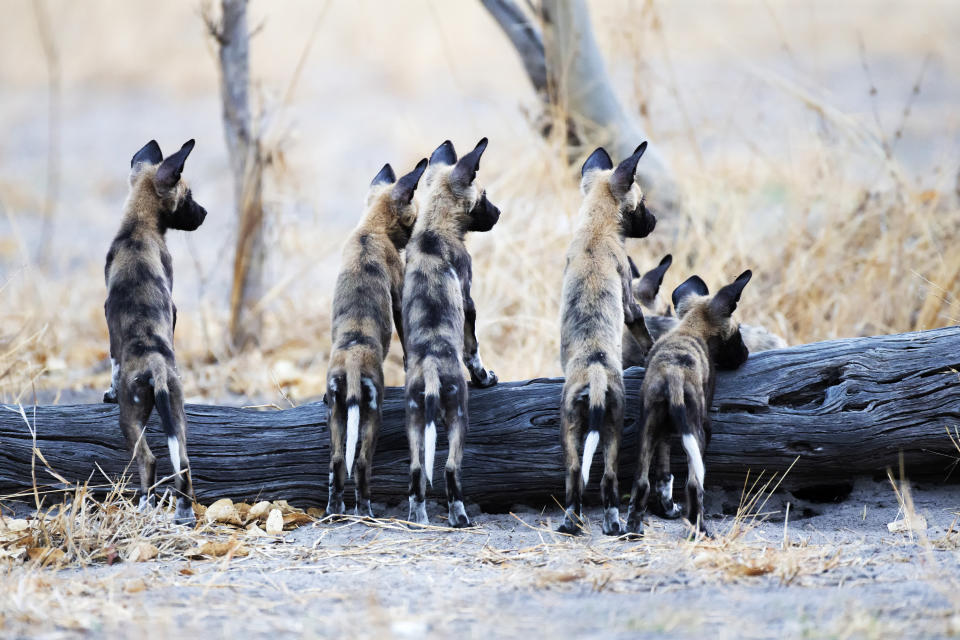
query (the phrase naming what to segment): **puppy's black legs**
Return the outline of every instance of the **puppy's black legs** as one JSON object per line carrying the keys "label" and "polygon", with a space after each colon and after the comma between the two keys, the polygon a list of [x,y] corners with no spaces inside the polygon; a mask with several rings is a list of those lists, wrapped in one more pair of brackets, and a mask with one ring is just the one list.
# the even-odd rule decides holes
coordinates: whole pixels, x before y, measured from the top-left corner
{"label": "puppy's black legs", "polygon": [[139,507],[142,510],[155,504],[153,489],[156,482],[156,460],[147,443],[144,429],[153,407],[153,397],[152,390],[145,386],[131,389],[129,385],[121,385],[119,389],[120,427],[125,437],[130,454],[137,462],[141,489]]}
{"label": "puppy's black legs", "polygon": [[451,527],[466,527],[470,525],[470,521],[466,513],[463,501],[464,497],[461,479],[461,468],[464,442],[467,430],[468,420],[466,394],[459,383],[454,394],[446,397],[450,409],[446,412],[447,435],[449,446],[448,456],[445,468],[445,479],[448,508],[448,522]]}
{"label": "puppy's black legs", "polygon": [[620,499],[618,478],[617,478],[620,442],[623,426],[623,404],[617,399],[622,397],[622,392],[608,394],[608,403],[604,423],[605,430],[604,439],[604,474],[601,483],[601,498],[604,510],[602,530],[605,535],[620,536],[623,532],[619,517],[619,509]]}
{"label": "puppy's black legs", "polygon": [[346,432],[346,424],[347,414],[345,398],[346,390],[345,374],[334,377],[332,375],[328,383],[327,400],[330,411],[329,418],[330,441],[329,486],[328,501],[326,511],[327,515],[345,514],[346,508],[343,499],[344,486],[346,479],[346,468],[344,458],[344,443]]}
{"label": "puppy's black legs", "polygon": [[583,482],[581,476],[581,464],[579,448],[579,440],[585,423],[581,404],[577,404],[573,398],[568,399],[565,391],[561,420],[561,445],[563,450],[566,469],[565,484],[565,509],[563,523],[557,528],[558,532],[576,535],[582,534],[582,496]]}
{"label": "puppy's black legs", "polygon": [[426,490],[426,477],[423,471],[421,459],[423,447],[424,426],[424,416],[423,407],[412,395],[408,395],[407,400],[408,404],[406,413],[407,425],[407,433],[410,455],[410,482],[408,492],[409,507],[408,521],[418,524],[429,524],[426,508],[425,496]]}

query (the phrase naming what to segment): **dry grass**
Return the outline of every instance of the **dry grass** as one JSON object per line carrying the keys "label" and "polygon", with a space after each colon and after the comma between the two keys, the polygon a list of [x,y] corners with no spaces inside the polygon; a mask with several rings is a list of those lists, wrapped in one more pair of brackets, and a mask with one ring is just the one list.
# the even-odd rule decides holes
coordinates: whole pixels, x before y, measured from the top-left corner
{"label": "dry grass", "polygon": [[[938,169],[917,178],[904,142],[957,135],[948,80],[956,77],[955,12],[951,5],[891,6],[880,12],[855,4],[823,8],[820,22],[778,3],[732,5],[606,2],[592,4],[602,42],[624,96],[635,104],[654,140],[666,142],[685,199],[681,210],[663,215],[654,235],[627,247],[641,266],[674,254],[665,290],[697,272],[713,287],[749,266],[756,274],[737,313],[743,321],[766,326],[794,344],[839,337],[908,331],[956,324],[960,318],[960,209],[955,162],[948,147]],[[302,132],[287,124],[297,116],[274,110],[287,154],[264,184],[272,281],[260,303],[264,325],[260,351],[236,356],[227,348],[227,282],[233,237],[212,226],[173,244],[178,282],[177,355],[188,397],[288,405],[322,394],[330,336],[330,297],[340,244],[356,211],[341,215],[340,202],[359,209],[363,186],[382,161],[416,160],[449,135],[461,147],[486,134],[493,140],[481,176],[505,216],[492,233],[471,238],[480,339],[486,362],[505,380],[559,374],[559,290],[564,256],[579,203],[576,172],[558,138],[544,141],[517,117],[518,110],[535,111],[507,46],[474,3],[434,3],[414,9],[404,2],[384,21],[382,2],[331,4],[329,17],[305,1],[277,15],[268,3],[254,4],[253,24],[265,23],[253,46],[259,103],[300,108]],[[767,502],[779,479],[761,476],[745,487],[739,510],[713,540],[690,540],[654,520],[643,543],[557,535],[550,516],[518,516],[509,541],[487,524],[457,535],[437,526],[413,535],[399,519],[333,523],[278,503],[285,527],[317,526],[310,544],[285,544],[282,536],[267,536],[263,505],[218,505],[219,519],[189,530],[170,524],[169,503],[139,513],[123,480],[16,497],[40,506],[33,518],[11,518],[0,497],[0,635],[77,632],[159,636],[218,625],[224,633],[297,632],[287,606],[342,605],[355,613],[328,622],[333,631],[360,616],[381,636],[461,631],[442,606],[426,621],[408,607],[355,600],[326,586],[291,591],[283,579],[293,573],[345,572],[358,577],[396,570],[408,585],[454,574],[495,603],[501,593],[658,593],[715,585],[839,587],[869,580],[878,555],[858,544],[814,543],[788,519],[774,527]],[[61,230],[52,244],[53,267],[41,268],[33,261],[47,190],[42,175],[19,170],[20,160],[4,147],[0,151],[0,266],[0,401],[31,403],[37,391],[57,401],[61,390],[103,389],[109,378],[101,264],[123,193],[115,152],[102,150],[87,163],[63,163],[57,223],[94,226],[104,239],[96,247]],[[120,98],[192,100],[216,105],[216,72],[196,7],[186,2],[159,13],[143,4],[85,3],[83,9],[52,1],[50,30],[70,59],[63,64],[62,147],[93,144],[76,131],[92,127],[69,109],[103,89],[102,107]],[[27,93],[43,90],[46,71],[29,4],[9,8],[0,45],[0,80]],[[957,523],[938,539],[910,527],[887,545],[896,551],[921,548],[922,573],[957,610],[955,579],[942,559],[960,546]],[[807,634],[862,638],[919,634],[925,607],[893,620],[862,603],[825,628],[812,621]],[[372,132],[346,129],[325,110],[342,77],[314,71],[338,66],[347,53],[365,86],[354,104]],[[645,612],[639,630],[715,629],[722,612],[692,612]],[[894,87],[904,95],[891,119],[876,107],[889,88],[875,59],[898,61],[916,69],[915,86]],[[854,103],[829,93],[812,70],[823,63],[856,70],[842,77],[863,90]],[[47,113],[29,114],[0,107],[3,127],[44,129]],[[490,617],[481,601],[453,602],[457,595],[435,592],[433,598],[456,607],[455,616]],[[227,198],[225,162],[196,171],[219,186],[209,192]],[[894,482],[904,521],[918,521],[908,484]],[[927,617],[940,633],[957,633],[960,621],[935,610]],[[402,383],[402,364],[395,344],[385,367],[388,384]],[[305,74],[295,96],[275,97],[299,63]],[[393,42],[404,55],[372,56],[368,42]],[[717,56],[727,62],[729,74],[714,80],[703,60]],[[363,111],[366,103],[396,107],[395,117]],[[408,155],[381,158],[373,138]],[[356,186],[347,193],[323,193],[314,183]],[[142,33],[144,10],[153,15],[151,38]],[[352,157],[358,140],[370,146],[361,160]],[[192,115],[176,132],[200,127]],[[152,135],[138,128],[114,139]],[[433,114],[437,104],[449,106],[450,117]],[[309,60],[304,47],[319,29]],[[210,147],[220,143],[212,121]],[[488,55],[460,55],[458,47]]]}

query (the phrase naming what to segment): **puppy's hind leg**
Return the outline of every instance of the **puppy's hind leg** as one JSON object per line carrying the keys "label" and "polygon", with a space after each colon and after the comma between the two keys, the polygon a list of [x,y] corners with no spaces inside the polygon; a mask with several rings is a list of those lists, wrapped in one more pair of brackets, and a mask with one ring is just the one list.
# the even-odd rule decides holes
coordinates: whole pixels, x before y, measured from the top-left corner
{"label": "puppy's hind leg", "polygon": [[635,474],[627,515],[627,531],[635,536],[640,536],[644,534],[643,520],[647,507],[650,492],[649,473],[652,458],[655,448],[655,441],[656,431],[659,427],[659,422],[662,418],[662,412],[657,405],[645,408],[641,427],[638,465]]}
{"label": "puppy's hind leg", "polygon": [[407,396],[406,425],[410,456],[410,478],[408,492],[409,509],[408,514],[408,521],[415,524],[429,524],[426,508],[425,494],[426,490],[426,478],[421,461],[423,447],[424,425],[424,417],[423,408],[415,399],[415,393],[408,392]]}
{"label": "puppy's hind leg", "polygon": [[337,515],[346,513],[346,509],[343,499],[344,486],[346,481],[346,466],[344,460],[344,444],[347,417],[345,393],[346,389],[345,375],[330,376],[328,383],[327,402],[330,410],[328,424],[330,435],[330,451],[329,474],[328,501],[326,509],[326,515]]}
{"label": "puppy's hind leg", "polygon": [[167,439],[173,470],[176,475],[174,480],[177,494],[174,523],[192,527],[197,523],[193,508],[194,496],[189,458],[187,452],[187,426],[183,401],[183,392],[179,381],[175,375],[169,374],[167,378],[167,390],[156,386],[155,395],[158,411],[167,434]]}
{"label": "puppy's hind leg", "polygon": [[155,505],[154,485],[156,484],[156,460],[147,443],[145,431],[145,426],[153,406],[153,395],[146,386],[132,389],[121,385],[118,398],[120,411],[119,422],[131,456],[135,458],[138,466],[140,485],[139,510],[144,510]]}
{"label": "puppy's hind leg", "polygon": [[583,521],[581,512],[583,483],[579,447],[580,434],[584,431],[584,403],[580,402],[565,388],[561,411],[561,442],[566,470],[565,483],[565,508],[563,521],[556,531],[572,535],[581,535]]}
{"label": "puppy's hind leg", "polygon": [[601,498],[604,510],[602,530],[605,535],[618,536],[624,533],[619,517],[619,507],[620,499],[618,477],[619,446],[623,427],[623,411],[622,394],[612,393],[609,397],[604,424],[605,429],[604,448],[604,472],[601,484]]}
{"label": "puppy's hind leg", "polygon": [[382,418],[382,380],[375,381],[365,377],[363,383],[367,391],[363,399],[367,406],[365,412],[366,420],[362,423],[360,452],[356,460],[355,515],[373,518],[374,516],[371,505],[371,495],[370,484],[372,473],[372,464]]}
{"label": "puppy's hind leg", "polygon": [[649,504],[650,510],[653,514],[665,519],[676,519],[682,515],[682,507],[673,500],[673,484],[674,478],[670,470],[670,457],[671,445],[669,439],[665,437],[657,444],[654,466],[653,499]]}
{"label": "puppy's hind leg", "polygon": [[464,443],[468,422],[466,393],[461,382],[457,382],[445,399],[449,408],[446,414],[447,434],[449,446],[448,456],[445,468],[445,481],[448,506],[448,520],[449,526],[459,528],[470,526],[470,521],[465,511],[461,475],[461,469]]}

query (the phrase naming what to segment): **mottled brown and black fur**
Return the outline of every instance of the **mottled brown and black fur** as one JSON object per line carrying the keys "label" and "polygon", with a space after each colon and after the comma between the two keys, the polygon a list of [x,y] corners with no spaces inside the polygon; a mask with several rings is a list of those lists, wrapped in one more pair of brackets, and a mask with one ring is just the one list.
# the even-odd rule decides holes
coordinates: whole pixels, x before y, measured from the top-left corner
{"label": "mottled brown and black fur", "polygon": [[107,295],[105,313],[109,331],[113,375],[111,387],[103,396],[106,402],[119,402],[120,425],[132,454],[137,459],[141,486],[141,508],[152,503],[156,474],[155,458],[147,444],[143,432],[152,409],[156,407],[166,436],[174,470],[177,498],[175,520],[181,524],[193,524],[195,520],[192,509],[193,491],[186,445],[186,426],[181,385],[177,374],[173,345],[176,311],[172,298],[173,275],[171,257],[164,242],[167,229],[191,231],[199,227],[207,213],[193,200],[190,190],[181,178],[184,164],[194,145],[191,139],[179,151],[164,159],[157,143],[151,140],[131,159],[130,192],[125,205],[122,224],[107,254],[105,269]]}
{"label": "mottled brown and black fur", "polygon": [[475,386],[487,387],[497,383],[494,372],[485,369],[480,357],[476,335],[476,309],[471,297],[472,261],[464,243],[465,233],[490,231],[501,215],[475,180],[480,160],[488,142],[484,137],[474,149],[459,160],[450,141],[445,141],[431,156],[425,180],[426,184],[420,213],[408,249],[403,295],[403,321],[407,358],[405,391],[407,431],[410,453],[409,521],[421,524],[428,524],[425,499],[427,481],[432,482],[437,423],[443,423],[446,428],[449,452],[445,467],[445,478],[449,525],[455,527],[469,526],[461,480],[461,463],[468,422],[467,402],[468,394],[462,368],[465,363]]}
{"label": "mottled brown and black fur", "polygon": [[[633,260],[628,256],[631,272],[631,290],[634,300],[642,308],[645,325],[653,341],[664,332],[661,326],[669,323],[671,327],[675,321],[670,315],[670,305],[658,294],[664,277],[672,262],[672,255],[668,254],[662,258],[658,266],[642,275]],[[631,367],[644,365],[650,345],[641,345],[634,336],[630,326],[625,325],[623,329],[622,361],[624,369]]]}
{"label": "mottled brown and black fur", "polygon": [[627,519],[628,532],[643,534],[643,516],[647,507],[651,487],[649,475],[652,458],[657,457],[659,468],[655,470],[654,487],[660,509],[670,512],[677,510],[672,502],[672,478],[669,473],[670,438],[675,434],[679,436],[687,455],[688,475],[686,487],[687,517],[694,527],[706,533],[703,518],[703,487],[705,472],[703,457],[711,435],[708,411],[713,399],[716,369],[736,369],[746,361],[749,353],[737,324],[731,316],[752,273],[748,269],[732,283],[723,287],[711,298],[704,282],[697,276],[690,277],[673,292],[673,303],[679,317],[678,325],[657,341],[650,352],[641,391],[643,399],[639,461],[632,489]]}
{"label": "mottled brown and black fur", "polygon": [[[575,534],[580,531],[582,493],[589,479],[589,470],[593,455],[602,435],[604,450],[604,469],[601,490],[604,513],[602,529],[605,534],[618,536],[621,532],[617,475],[619,448],[623,425],[624,393],[621,358],[623,326],[625,322],[638,334],[638,342],[650,344],[641,311],[634,301],[631,289],[631,273],[624,245],[624,237],[643,238],[653,230],[656,220],[644,205],[642,193],[635,181],[636,167],[646,147],[645,142],[615,169],[605,150],[597,149],[586,161],[581,172],[581,189],[584,195],[577,228],[568,251],[563,279],[561,325],[561,360],[565,377],[561,402],[561,442],[565,457],[566,475],[565,517],[558,531]],[[581,439],[583,443],[583,463],[580,458]]]}
{"label": "mottled brown and black fur", "polygon": [[[330,452],[328,514],[341,514],[345,512],[343,497],[345,480],[356,471],[355,514],[373,517],[370,500],[370,486],[373,456],[382,419],[383,381],[383,362],[387,355],[394,325],[403,344],[401,305],[404,267],[400,253],[409,240],[417,215],[414,193],[427,164],[424,158],[412,172],[397,180],[389,164],[385,165],[372,181],[362,219],[344,246],[341,270],[337,279],[333,303],[332,350],[328,369],[326,400],[330,409]],[[353,469],[357,443],[361,438],[360,450]]]}

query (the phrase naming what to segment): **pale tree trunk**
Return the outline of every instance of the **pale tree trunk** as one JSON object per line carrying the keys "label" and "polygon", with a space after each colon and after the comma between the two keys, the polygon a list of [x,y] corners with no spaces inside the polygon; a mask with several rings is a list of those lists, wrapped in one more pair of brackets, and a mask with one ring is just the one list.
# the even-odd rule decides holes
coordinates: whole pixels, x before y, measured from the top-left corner
{"label": "pale tree trunk", "polygon": [[249,33],[247,19],[247,0],[221,0],[222,15],[218,25],[209,15],[205,18],[211,34],[218,43],[224,130],[234,182],[234,194],[238,221],[232,285],[230,299],[230,317],[229,338],[233,348],[242,350],[258,344],[261,326],[261,315],[256,306],[262,295],[263,271],[265,256],[262,190],[264,164],[260,141],[254,129],[249,96]]}
{"label": "pale tree trunk", "polygon": [[[543,32],[535,26],[535,18],[529,15],[513,0],[480,0],[501,27],[519,54],[530,81],[547,106],[554,111],[552,117],[565,119],[570,130],[567,139],[571,144],[582,148],[577,152],[584,153],[603,145],[616,160],[629,156],[639,143],[649,138],[636,117],[622,106],[615,92],[594,35],[586,0],[542,0],[538,13]],[[674,207],[678,197],[677,187],[666,162],[655,142],[651,143],[637,170],[642,186],[660,206]]]}

